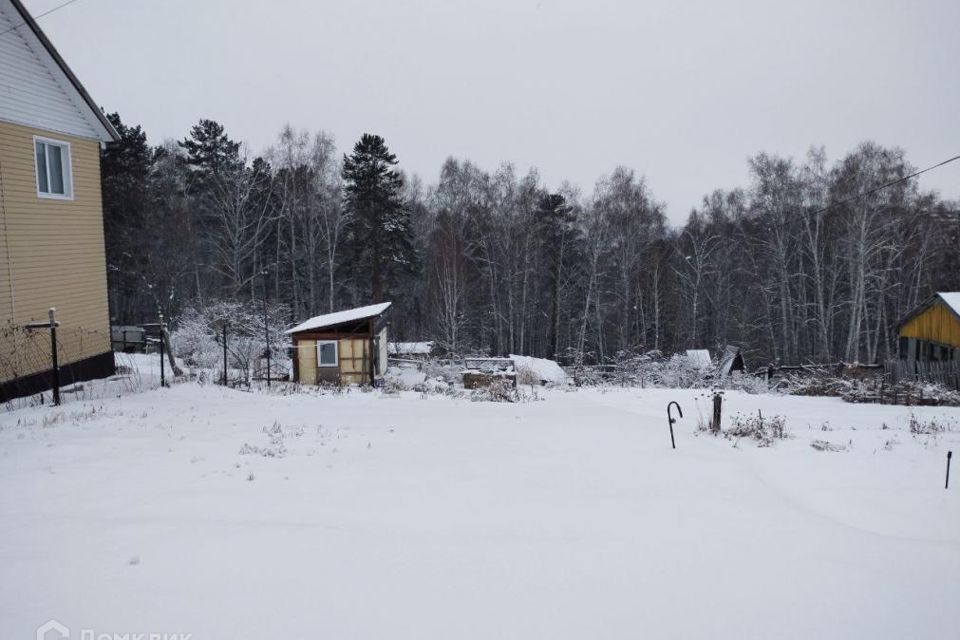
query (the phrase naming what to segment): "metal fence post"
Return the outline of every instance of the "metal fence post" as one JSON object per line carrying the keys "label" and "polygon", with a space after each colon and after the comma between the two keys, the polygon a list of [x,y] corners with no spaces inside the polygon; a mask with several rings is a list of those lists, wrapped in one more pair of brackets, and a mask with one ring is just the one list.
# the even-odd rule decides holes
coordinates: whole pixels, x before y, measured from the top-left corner
{"label": "metal fence post", "polygon": [[161,388],[165,387],[164,341],[164,321],[163,314],[159,312],[160,338],[160,348],[159,346],[160,363]]}
{"label": "metal fence post", "polygon": [[53,382],[52,394],[54,405],[61,405],[60,390],[60,381],[56,332],[56,309],[52,307],[48,312],[51,341],[52,376]]}
{"label": "metal fence post", "polygon": [[269,269],[263,271],[265,275],[264,282],[264,312],[265,334],[265,344],[266,368],[267,366],[266,377],[267,387],[271,387],[271,353],[270,344],[269,321],[268,303],[269,289]]}
{"label": "metal fence post", "polygon": [[225,321],[222,328],[223,352],[223,386],[227,386],[228,382],[227,368],[228,366],[227,341],[227,324]]}

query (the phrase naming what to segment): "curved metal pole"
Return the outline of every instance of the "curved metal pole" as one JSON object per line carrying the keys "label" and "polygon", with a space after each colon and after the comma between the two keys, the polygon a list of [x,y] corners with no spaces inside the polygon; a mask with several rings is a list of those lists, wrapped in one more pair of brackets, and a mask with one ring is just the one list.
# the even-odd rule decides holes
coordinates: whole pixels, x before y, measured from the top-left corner
{"label": "curved metal pole", "polygon": [[676,449],[674,436],[673,425],[676,421],[672,416],[671,411],[671,407],[675,405],[678,411],[679,417],[681,418],[683,417],[682,410],[679,404],[675,401],[668,403],[667,409],[668,419],[670,431],[672,448]]}

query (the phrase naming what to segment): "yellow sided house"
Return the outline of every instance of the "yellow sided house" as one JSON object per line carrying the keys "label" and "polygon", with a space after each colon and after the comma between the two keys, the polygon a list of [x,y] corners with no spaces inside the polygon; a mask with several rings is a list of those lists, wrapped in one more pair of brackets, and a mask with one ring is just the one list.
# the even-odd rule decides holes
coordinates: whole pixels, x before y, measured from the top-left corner
{"label": "yellow sided house", "polygon": [[307,385],[326,384],[346,385],[355,384],[372,384],[386,372],[388,347],[385,315],[391,305],[390,301],[378,304],[317,316],[301,323],[286,332],[291,338],[293,354],[293,380]]}
{"label": "yellow sided house", "polygon": [[907,315],[901,322],[898,329],[899,336],[897,370],[897,377],[938,382],[946,386],[960,389],[960,292],[939,292],[930,299]]}
{"label": "yellow sided house", "polygon": [[51,337],[47,324],[50,308],[56,308],[59,375],[62,384],[113,374],[114,364],[110,340],[100,174],[100,146],[119,136],[19,0],[0,0],[0,236],[0,401],[50,388],[53,380]]}

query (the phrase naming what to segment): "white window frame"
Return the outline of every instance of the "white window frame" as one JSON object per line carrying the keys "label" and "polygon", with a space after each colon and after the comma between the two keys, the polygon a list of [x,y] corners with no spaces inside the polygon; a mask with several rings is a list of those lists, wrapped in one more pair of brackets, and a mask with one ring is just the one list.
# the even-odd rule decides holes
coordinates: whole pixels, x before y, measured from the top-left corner
{"label": "white window frame", "polygon": [[[72,151],[70,142],[66,141],[39,136],[33,136],[33,143],[32,152],[34,156],[35,178],[38,197],[45,199],[70,200],[74,199],[72,168]],[[64,194],[60,194],[40,191],[39,168],[37,164],[37,154],[36,147],[38,142],[47,145],[53,145],[61,148],[61,158],[65,168],[63,177],[64,185]],[[50,180],[49,154],[45,154],[46,164],[44,168],[47,174],[48,188]]]}
{"label": "white window frame", "polygon": [[[337,340],[317,340],[316,346],[317,366],[321,368],[334,367],[339,367],[339,346]],[[335,361],[333,364],[325,364],[321,362],[321,346],[329,344],[334,345]]]}

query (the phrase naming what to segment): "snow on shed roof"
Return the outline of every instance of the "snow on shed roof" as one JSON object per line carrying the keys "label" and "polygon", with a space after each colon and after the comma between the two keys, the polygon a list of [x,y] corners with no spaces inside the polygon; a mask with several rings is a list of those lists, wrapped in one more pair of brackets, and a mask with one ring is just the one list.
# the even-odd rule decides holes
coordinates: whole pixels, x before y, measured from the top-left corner
{"label": "snow on shed roof", "polygon": [[701,368],[711,368],[713,365],[709,351],[705,349],[689,349],[685,351],[689,362],[694,366]]}
{"label": "snow on shed roof", "polygon": [[316,316],[305,321],[286,331],[286,335],[310,330],[314,330],[362,320],[382,315],[391,305],[391,301],[377,304]]}
{"label": "snow on shed roof", "polygon": [[960,292],[938,292],[937,294],[943,301],[953,312],[960,316]]}

